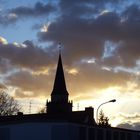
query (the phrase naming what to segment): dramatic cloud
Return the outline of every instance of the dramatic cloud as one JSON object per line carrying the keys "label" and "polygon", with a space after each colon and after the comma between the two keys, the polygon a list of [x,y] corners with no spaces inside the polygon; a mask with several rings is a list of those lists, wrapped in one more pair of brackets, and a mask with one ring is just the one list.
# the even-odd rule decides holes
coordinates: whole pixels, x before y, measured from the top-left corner
{"label": "dramatic cloud", "polygon": [[[93,90],[97,92],[93,93],[97,96],[99,89],[102,90],[106,88],[113,87],[122,87],[127,85],[126,81],[130,81],[130,77],[128,73],[121,72],[115,73],[113,71],[109,71],[102,69],[101,70],[101,66],[88,64],[84,63],[86,64],[82,64],[79,66],[75,67],[75,70],[77,67],[77,72],[75,73],[70,67],[66,67],[65,69],[65,73],[68,90],[72,98],[74,98],[78,95],[80,95],[79,98],[80,99],[83,97],[87,96],[87,98],[91,98],[90,97],[89,93],[93,94],[92,92]],[[17,97],[24,97],[28,96],[32,97],[41,96],[49,96],[51,92],[53,85],[56,68],[56,65],[55,68],[46,67],[44,70],[38,70],[34,71],[28,70],[18,70],[15,72],[11,74],[13,75],[6,76],[5,83],[6,85],[11,86],[17,88],[15,95]]]}
{"label": "dramatic cloud", "polygon": [[30,41],[26,41],[21,44],[15,43],[9,44],[11,43],[4,43],[7,42],[3,39],[1,39],[0,50],[0,57],[2,61],[1,60],[1,64],[5,59],[9,61],[12,65],[19,66],[25,68],[29,68],[33,69],[34,68],[38,69],[42,67],[42,68],[51,64],[52,60],[50,58],[49,52],[48,54],[49,49],[43,49],[35,45]]}
{"label": "dramatic cloud", "polygon": [[[57,20],[54,21],[49,24],[43,26],[44,30],[39,33],[39,39],[42,41],[51,41],[55,47],[58,43],[58,42],[62,42],[64,46],[63,51],[67,66],[69,67],[76,68],[81,72],[85,74],[88,70],[87,75],[91,75],[92,72],[95,76],[94,80],[88,76],[85,77],[84,80],[89,80],[89,82],[95,83],[95,87],[107,87],[115,84],[118,86],[119,82],[123,85],[126,81],[124,80],[129,80],[129,73],[122,72],[116,73],[112,70],[106,70],[111,67],[120,65],[129,66],[135,65],[136,62],[139,58],[139,46],[138,48],[139,40],[138,38],[139,34],[139,27],[137,23],[139,15],[139,10],[138,6],[134,5],[127,7],[120,13],[105,9],[106,7],[106,2],[109,3],[114,4],[114,1],[110,0],[101,2],[92,0],[80,2],[79,0],[75,1],[67,1],[61,0],[59,4],[60,12],[61,13]],[[9,44],[1,45],[7,47],[0,47],[1,51],[0,55],[5,59],[9,59],[10,63],[19,66],[32,69],[41,67],[43,69],[51,64],[52,57],[45,50],[38,47],[34,47],[34,43],[27,41],[18,47],[14,44]],[[11,17],[17,16],[18,17],[37,16],[47,14],[55,11],[55,7],[49,4],[44,4],[39,2],[32,7],[22,6],[9,10],[9,13],[12,13]],[[80,69],[84,67],[83,64],[78,64],[84,61],[90,61],[93,57],[95,60],[95,64],[99,64],[99,68],[91,64],[85,65],[89,70]],[[113,43],[109,47],[110,49],[115,48],[111,55],[105,54],[109,56],[104,58],[106,43],[108,41]],[[81,74],[77,72],[75,77],[77,77],[80,81]],[[118,5],[121,1],[115,1]],[[49,51],[52,52],[53,50],[53,46]],[[72,65],[70,66],[67,62],[71,62]],[[133,17],[133,24],[130,22]],[[101,73],[105,73],[106,77],[102,76],[105,75]],[[100,3],[102,6],[98,7]],[[105,70],[101,68],[104,66]],[[115,47],[112,45],[117,44]],[[109,51],[105,52],[109,54]],[[104,77],[105,80],[100,77]],[[122,80],[117,80],[120,78]],[[135,32],[135,34],[132,33]],[[116,79],[116,81],[113,80]]]}
{"label": "dramatic cloud", "polygon": [[50,82],[49,82],[51,78],[49,75],[45,74],[35,75],[32,73],[28,71],[19,71],[12,75],[8,77],[7,77],[6,81],[6,85],[9,85],[15,87],[16,91],[15,89],[15,97],[21,98],[24,97],[33,97],[42,96],[46,97],[49,96],[51,91],[50,90],[50,86],[54,83]]}
{"label": "dramatic cloud", "polygon": [[17,21],[22,19],[23,18],[33,17],[46,16],[50,16],[48,15],[56,11],[56,7],[51,4],[48,3],[46,4],[39,2],[37,2],[33,7],[25,6],[20,6],[15,8],[9,9],[4,9],[4,12],[2,9],[0,12],[0,24],[3,25],[8,25],[16,22]]}
{"label": "dramatic cloud", "polygon": [[[0,54],[1,57],[0,62],[1,69],[0,70],[1,74],[5,77],[3,82],[8,86],[16,87],[15,94],[16,97],[24,97],[28,96],[30,97],[43,96],[50,95],[50,91],[52,90],[52,86],[54,79],[56,68],[57,58],[51,54],[56,54],[52,48],[44,49],[40,48],[34,44],[30,41],[26,41],[21,44],[15,43],[9,44],[5,39],[1,37]],[[115,72],[104,67],[93,59],[84,59],[80,61],[75,61],[76,63],[72,65],[68,65],[64,58],[64,64],[65,72],[68,88],[72,97],[77,96],[76,94],[81,94],[81,99],[85,91],[87,93],[93,90],[102,89],[112,87],[117,87],[121,86],[126,85],[126,81],[130,81],[130,74],[122,71],[118,72]],[[77,81],[79,85],[77,88]],[[55,63],[55,68],[54,66]]]}
{"label": "dramatic cloud", "polygon": [[40,32],[38,35],[40,41],[51,41],[55,44],[59,42],[63,43],[65,47],[64,51],[67,57],[68,56],[71,61],[78,60],[83,58],[92,57],[101,58],[104,53],[104,48],[106,41],[114,42],[119,45],[116,48],[116,52],[114,56],[112,56],[114,61],[113,63],[117,65],[134,66],[139,58],[140,54],[139,47],[140,42],[139,38],[140,34],[140,28],[139,24],[140,24],[139,16],[140,10],[138,5],[132,5],[124,9],[120,15],[114,11],[110,12],[111,11],[103,12],[100,14],[94,11],[94,7],[91,7],[92,1],[84,2],[79,4],[78,1],[74,2],[70,2],[60,1],[61,15],[56,21],[51,23],[47,28],[46,32]]}
{"label": "dramatic cloud", "polygon": [[[113,73],[115,72],[110,70],[110,71],[104,69],[103,70],[101,66],[97,64],[92,64],[84,63],[78,66],[77,67],[78,73],[75,75],[70,75],[72,74],[66,75],[66,76],[68,80],[68,86],[72,94],[76,93],[80,93],[84,94],[84,92],[91,92],[93,90],[98,91],[99,89],[101,90],[105,88],[113,87],[117,87],[126,86],[126,81],[128,81],[130,80],[130,76],[129,73],[123,72]],[[77,85],[76,83],[78,83],[78,87]]]}
{"label": "dramatic cloud", "polygon": [[31,16],[35,17],[38,16],[47,15],[56,10],[56,7],[52,6],[54,5],[48,4],[44,4],[40,2],[37,2],[34,6],[34,7],[21,6],[10,10],[9,9],[10,13],[17,14],[15,15],[19,16],[23,17],[21,16],[25,17],[23,16],[27,17],[25,16]]}

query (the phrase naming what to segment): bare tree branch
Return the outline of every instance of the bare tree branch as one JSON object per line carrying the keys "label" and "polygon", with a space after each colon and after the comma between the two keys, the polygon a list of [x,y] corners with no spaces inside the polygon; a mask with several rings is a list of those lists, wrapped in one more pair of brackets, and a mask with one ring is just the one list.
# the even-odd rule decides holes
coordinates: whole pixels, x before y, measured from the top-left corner
{"label": "bare tree branch", "polygon": [[9,96],[10,95],[5,92],[6,91],[1,90],[0,93],[0,116],[15,115],[19,112],[21,108],[18,103],[13,97]]}

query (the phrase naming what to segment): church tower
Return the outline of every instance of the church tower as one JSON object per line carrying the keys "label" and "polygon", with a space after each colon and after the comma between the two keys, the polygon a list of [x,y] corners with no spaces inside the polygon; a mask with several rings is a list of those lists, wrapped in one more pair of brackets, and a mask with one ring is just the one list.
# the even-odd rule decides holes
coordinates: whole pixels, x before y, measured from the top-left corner
{"label": "church tower", "polygon": [[68,113],[72,112],[72,103],[69,102],[68,98],[69,94],[66,87],[65,78],[64,74],[62,61],[61,54],[60,52],[59,57],[57,67],[55,79],[53,89],[51,95],[51,100],[49,103],[47,100],[47,113],[50,114],[57,114]]}

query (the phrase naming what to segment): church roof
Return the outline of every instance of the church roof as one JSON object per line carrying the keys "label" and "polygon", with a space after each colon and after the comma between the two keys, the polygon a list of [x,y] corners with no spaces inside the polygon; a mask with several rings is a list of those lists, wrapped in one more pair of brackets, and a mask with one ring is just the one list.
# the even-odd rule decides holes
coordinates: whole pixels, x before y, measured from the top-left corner
{"label": "church roof", "polygon": [[60,123],[63,122],[73,123],[82,124],[93,125],[91,126],[95,125],[94,119],[89,116],[93,115],[89,112],[85,111],[76,111],[71,113],[65,114],[58,113],[56,114],[49,114],[45,113],[41,114],[21,114],[10,116],[0,116],[0,127],[1,125],[10,124],[17,124],[22,123],[41,122]]}
{"label": "church roof", "polygon": [[62,61],[61,56],[61,54],[59,54],[59,58],[57,68],[55,79],[53,88],[52,95],[68,95],[68,93],[66,87],[65,78],[64,74]]}

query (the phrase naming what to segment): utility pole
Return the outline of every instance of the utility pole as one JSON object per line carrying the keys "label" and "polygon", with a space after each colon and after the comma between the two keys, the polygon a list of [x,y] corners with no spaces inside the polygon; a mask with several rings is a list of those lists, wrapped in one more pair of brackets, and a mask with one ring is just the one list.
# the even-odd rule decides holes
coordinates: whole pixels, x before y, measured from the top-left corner
{"label": "utility pole", "polygon": [[77,109],[79,112],[79,103],[77,103]]}
{"label": "utility pole", "polygon": [[31,114],[32,102],[30,100],[29,105],[29,114]]}

